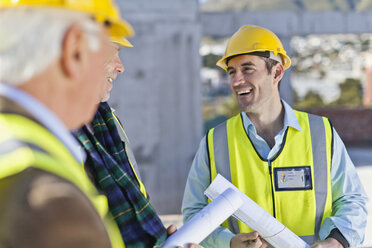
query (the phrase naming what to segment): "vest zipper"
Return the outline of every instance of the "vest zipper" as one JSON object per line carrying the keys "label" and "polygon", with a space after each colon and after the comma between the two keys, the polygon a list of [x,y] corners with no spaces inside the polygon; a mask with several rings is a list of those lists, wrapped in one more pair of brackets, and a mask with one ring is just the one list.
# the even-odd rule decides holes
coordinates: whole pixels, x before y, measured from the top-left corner
{"label": "vest zipper", "polygon": [[273,181],[272,178],[272,169],[271,162],[272,161],[268,160],[268,164],[270,177],[271,190],[272,194],[273,210],[273,217],[276,218],[275,209],[275,202],[274,193],[274,189],[272,181]]}

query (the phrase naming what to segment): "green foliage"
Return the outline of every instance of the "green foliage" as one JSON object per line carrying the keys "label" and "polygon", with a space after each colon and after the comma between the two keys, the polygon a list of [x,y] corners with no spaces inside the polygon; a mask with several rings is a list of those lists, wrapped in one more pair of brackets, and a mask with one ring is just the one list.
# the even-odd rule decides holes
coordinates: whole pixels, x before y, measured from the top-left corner
{"label": "green foliage", "polygon": [[330,103],[329,106],[348,107],[357,107],[362,106],[362,88],[360,80],[348,78],[343,82],[340,86],[341,93],[339,98],[333,102]]}
{"label": "green foliage", "polygon": [[204,102],[203,107],[203,118],[205,121],[210,120],[216,117],[217,116],[224,116],[228,117],[228,118],[233,116],[240,112],[240,111],[236,98],[234,94],[230,94],[229,96],[217,97],[213,100],[212,101]]}
{"label": "green foliage", "polygon": [[325,105],[323,101],[323,100],[319,94],[312,91],[308,91],[303,100],[301,101],[297,98],[295,103],[294,101],[294,104],[295,108],[300,109],[313,108],[324,107]]}
{"label": "green foliage", "polygon": [[222,109],[221,111],[225,116],[230,117],[234,116],[239,113],[241,112],[240,108],[237,101],[235,94],[230,94],[232,95],[229,95],[225,102],[222,105]]}
{"label": "green foliage", "polygon": [[211,54],[208,54],[202,57],[203,61],[203,67],[213,68],[215,69],[220,67],[216,66],[216,62],[222,57],[219,55],[213,54],[209,53]]}
{"label": "green foliage", "polygon": [[339,98],[332,102],[326,104],[318,93],[311,91],[309,91],[303,99],[299,99],[299,98],[295,91],[293,95],[294,104],[295,108],[300,109],[315,108],[330,107],[334,108],[339,107],[353,108],[362,106],[362,88],[360,80],[348,78],[343,83],[339,85],[341,92]]}

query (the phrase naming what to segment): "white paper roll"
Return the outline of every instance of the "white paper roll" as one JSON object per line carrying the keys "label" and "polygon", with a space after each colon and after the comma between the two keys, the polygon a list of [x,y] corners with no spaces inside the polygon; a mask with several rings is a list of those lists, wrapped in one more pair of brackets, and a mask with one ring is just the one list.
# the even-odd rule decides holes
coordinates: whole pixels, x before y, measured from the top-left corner
{"label": "white paper roll", "polygon": [[304,241],[267,212],[251,199],[232,184],[222,176],[219,173],[205,192],[205,195],[212,200],[219,196],[220,192],[226,192],[227,189],[231,189],[238,193],[240,197],[243,201],[243,205],[232,215],[254,230],[259,232],[264,239],[273,246],[277,248],[310,248],[310,246]]}
{"label": "white paper roll", "polygon": [[204,239],[213,231],[225,220],[229,217],[241,206],[243,202],[238,193],[232,189],[228,188],[221,194],[192,218],[186,223],[176,232],[168,238],[162,246],[164,248],[173,248],[178,246],[187,247],[187,244],[192,243],[198,244]]}

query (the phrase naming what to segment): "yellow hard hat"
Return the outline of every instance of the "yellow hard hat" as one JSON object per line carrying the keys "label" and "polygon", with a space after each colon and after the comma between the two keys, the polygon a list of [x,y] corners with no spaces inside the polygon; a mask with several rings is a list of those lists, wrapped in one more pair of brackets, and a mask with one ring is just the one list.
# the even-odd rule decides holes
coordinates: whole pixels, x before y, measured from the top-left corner
{"label": "yellow hard hat", "polygon": [[224,56],[215,64],[227,71],[227,66],[226,62],[228,58],[237,55],[250,53],[255,52],[261,52],[267,51],[272,52],[274,56],[281,55],[282,64],[285,70],[289,68],[291,64],[291,61],[289,57],[286,53],[280,40],[274,33],[267,29],[254,25],[245,25],[240,28],[229,40],[226,48]]}
{"label": "yellow hard hat", "polygon": [[133,45],[125,38],[127,37],[121,36],[123,37],[119,37],[111,35],[111,41],[115,43],[117,43],[122,46],[129,47],[133,47]]}
{"label": "yellow hard hat", "polygon": [[112,0],[0,0],[0,9],[7,7],[30,6],[41,6],[52,7],[65,8],[70,10],[74,10],[90,14],[96,18],[100,22],[105,23],[105,22],[109,23],[109,31],[110,35],[115,41],[121,45],[126,46],[132,46],[126,38],[134,35],[134,30],[128,22],[121,18],[120,14],[116,5]]}

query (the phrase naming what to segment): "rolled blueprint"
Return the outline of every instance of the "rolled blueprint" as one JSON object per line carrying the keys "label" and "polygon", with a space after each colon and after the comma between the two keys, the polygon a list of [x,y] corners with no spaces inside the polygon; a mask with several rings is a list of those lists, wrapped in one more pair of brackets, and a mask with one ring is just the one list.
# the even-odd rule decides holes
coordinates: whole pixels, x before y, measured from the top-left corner
{"label": "rolled blueprint", "polygon": [[178,246],[187,247],[187,244],[194,243],[198,244],[204,239],[213,231],[224,221],[229,217],[241,206],[243,202],[238,193],[232,189],[229,188],[224,191],[218,196],[210,203],[194,216],[177,231],[172,235],[168,238],[162,246],[162,248],[173,248]]}
{"label": "rolled blueprint", "polygon": [[259,232],[260,236],[273,246],[277,248],[311,248],[308,244],[286,227],[257,204],[222,176],[219,173],[204,193],[209,199],[213,200],[228,189],[232,189],[239,194],[244,204],[232,215],[255,231]]}

